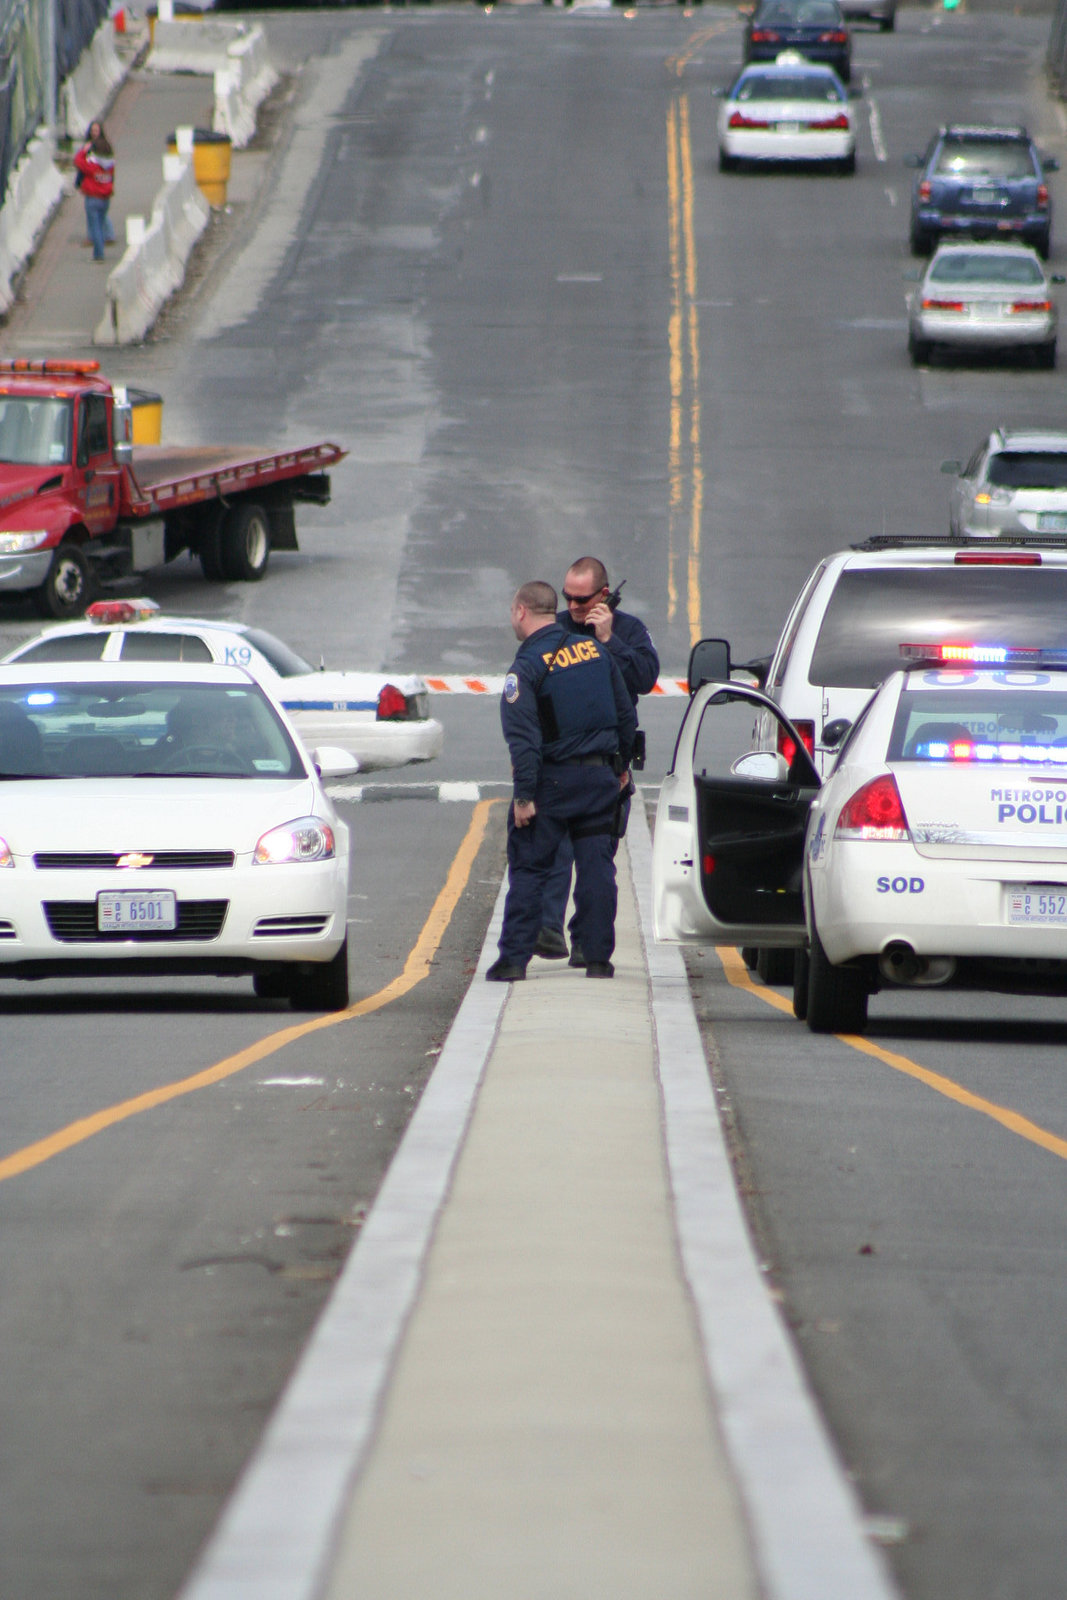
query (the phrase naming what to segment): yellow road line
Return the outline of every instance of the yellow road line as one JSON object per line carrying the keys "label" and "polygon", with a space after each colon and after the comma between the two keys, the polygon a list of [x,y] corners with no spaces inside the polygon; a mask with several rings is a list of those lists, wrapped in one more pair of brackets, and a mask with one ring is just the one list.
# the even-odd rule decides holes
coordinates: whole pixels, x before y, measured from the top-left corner
{"label": "yellow road line", "polygon": [[[679,606],[679,548],[683,509],[686,499],[686,473],[683,461],[683,438],[688,444],[688,503],[685,570],[686,612],[691,644],[700,637],[702,608],[700,560],[705,477],[702,463],[699,325],[697,305],[697,258],[695,242],[693,164],[688,95],[683,92],[672,98],[667,110],[667,155],[670,295],[669,348],[670,418],[669,425],[668,622],[674,622]],[[688,405],[688,427],[683,420]]]}
{"label": "yellow road line", "polygon": [[330,1013],[282,1030],[194,1075],[146,1092],[74,1122],[0,1160],[0,1181],[25,1173],[119,1123],[178,1098],[231,1077],[310,1034],[377,1011],[410,991],[428,975],[439,945],[469,879],[470,872],[486,832],[489,810],[500,800],[481,800],[475,807],[467,832],[450,866],[449,872],[400,975],[378,992],[340,1012]]}
{"label": "yellow road line", "polygon": [[[1067,1141],[1012,1110],[974,1094],[956,1082],[861,1036],[840,1034],[835,1036],[848,1045],[922,1083],[933,1091],[966,1108],[978,1112],[1031,1143],[1063,1159],[1067,1159]],[[754,982],[735,948],[717,945],[716,953],[732,986],[748,991],[776,1009],[792,1014],[792,1003],[768,988]]]}
{"label": "yellow road line", "polygon": [[688,96],[682,95],[680,101],[680,122],[683,192],[683,206],[689,346],[691,407],[690,416],[690,435],[692,492],[687,570],[688,617],[691,646],[701,637],[701,584],[700,561],[704,489],[701,436],[702,416],[700,381],[699,320],[697,306],[697,259],[695,242],[693,169]]}
{"label": "yellow road line", "polygon": [[672,622],[676,614],[678,601],[675,540],[677,523],[683,501],[683,486],[681,461],[682,411],[684,385],[680,199],[677,102],[672,99],[667,109],[667,145],[670,296],[669,333],[669,373],[670,395],[669,434],[669,503],[668,542],[668,622]]}

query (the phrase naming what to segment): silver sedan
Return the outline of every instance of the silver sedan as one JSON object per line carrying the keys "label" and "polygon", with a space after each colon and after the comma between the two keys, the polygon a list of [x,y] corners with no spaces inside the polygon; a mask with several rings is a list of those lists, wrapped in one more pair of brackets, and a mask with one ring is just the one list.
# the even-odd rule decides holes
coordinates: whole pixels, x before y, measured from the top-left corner
{"label": "silver sedan", "polygon": [[971,350],[1031,349],[1040,366],[1052,369],[1056,360],[1057,307],[1052,295],[1052,284],[1065,282],[1061,275],[1049,275],[1037,253],[1028,247],[1014,244],[956,244],[939,247],[922,277],[919,288],[908,296],[908,349],[913,364],[927,363],[936,344]]}

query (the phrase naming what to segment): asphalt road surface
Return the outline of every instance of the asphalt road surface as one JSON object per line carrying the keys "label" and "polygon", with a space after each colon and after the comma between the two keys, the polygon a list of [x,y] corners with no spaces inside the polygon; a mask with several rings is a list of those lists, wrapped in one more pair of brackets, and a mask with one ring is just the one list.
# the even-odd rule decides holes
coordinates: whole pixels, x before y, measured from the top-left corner
{"label": "asphalt road surface", "polygon": [[[268,14],[275,59],[290,72],[261,201],[232,218],[214,257],[158,338],[114,363],[117,376],[164,392],[169,438],[279,444],[332,436],[349,448],[330,508],[303,513],[301,553],[275,557],[262,585],[207,585],[185,560],[140,585],[170,610],[255,620],[327,664],[455,673],[504,671],[512,653],[506,606],[519,581],[561,575],[577,554],[601,553],[678,675],[699,633],[728,634],[738,660],[770,649],[792,596],[818,556],[870,533],[947,530],[946,457],[965,457],[995,421],[1063,423],[1061,379],[1020,364],[941,361],[915,372],[905,354],[908,154],[944,119],[1026,121],[1050,153],[1066,155],[1063,117],[1042,94],[1045,19],[903,9],[894,35],[856,29],[858,176],[717,173],[712,93],[739,60],[740,22],[727,8],[606,10],[458,6]],[[361,1016],[279,1041],[297,1018],[237,982],[47,983],[2,989],[4,1142],[0,1181],[0,1593],[15,1600],[164,1600],[173,1595],[263,1423],[387,1164],[467,981],[501,873],[505,763],[492,700],[438,697],[447,746],[439,762],[379,780],[396,797],[352,807],[351,971]],[[1067,1563],[1063,1212],[1067,1121],[1061,1089],[1067,1002],[925,995],[873,1001],[870,1052],[810,1035],[711,951],[692,959],[695,986],[760,1245],[824,1406],[910,1600],[1061,1600]],[[670,758],[679,702],[648,705],[650,798]],[[477,781],[483,800],[443,805],[398,782]],[[27,606],[8,600],[0,616],[4,648],[37,629]],[[431,913],[458,857],[466,875],[443,934]],[[425,977],[396,985],[413,950],[428,951]],[[100,1111],[89,1137],[56,1137]]]}

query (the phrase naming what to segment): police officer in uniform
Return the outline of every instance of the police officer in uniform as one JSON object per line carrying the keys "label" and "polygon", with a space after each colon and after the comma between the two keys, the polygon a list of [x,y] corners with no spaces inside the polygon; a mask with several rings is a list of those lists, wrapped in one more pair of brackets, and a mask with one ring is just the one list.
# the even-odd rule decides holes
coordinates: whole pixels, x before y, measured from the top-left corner
{"label": "police officer in uniform", "polygon": [[588,977],[611,978],[617,896],[614,855],[621,794],[627,788],[636,722],[631,698],[609,652],[595,638],[575,637],[556,620],[556,590],[544,582],[530,582],[518,589],[511,606],[511,625],[521,645],[505,681],[501,704],[502,727],[512,760],[514,795],[508,821],[509,885],[497,960],[485,974],[490,981],[524,980],[540,927],[545,879],[563,838],[571,840],[577,872],[575,934],[582,942]]}
{"label": "police officer in uniform", "polygon": [[[636,714],[638,696],[652,692],[661,670],[658,655],[648,629],[640,619],[609,604],[609,578],[604,564],[597,557],[583,556],[573,563],[566,573],[562,597],[568,608],[558,614],[557,622],[569,633],[595,638],[607,649],[621,673]],[[573,862],[569,839],[564,837],[547,881],[535,953],[547,959],[563,959],[569,954],[563,930]],[[572,927],[571,965],[584,965],[584,950]],[[624,799],[618,838],[625,833],[630,802]]]}

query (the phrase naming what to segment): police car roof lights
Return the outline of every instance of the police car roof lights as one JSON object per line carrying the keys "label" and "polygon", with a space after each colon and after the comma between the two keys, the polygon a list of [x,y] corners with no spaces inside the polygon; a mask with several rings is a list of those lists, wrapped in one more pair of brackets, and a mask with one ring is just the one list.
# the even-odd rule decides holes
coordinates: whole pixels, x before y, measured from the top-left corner
{"label": "police car roof lights", "polygon": [[982,666],[1032,668],[1067,668],[1067,650],[1019,646],[1005,646],[970,643],[902,643],[899,648],[902,659],[909,666],[943,666],[964,668]]}
{"label": "police car roof lights", "polygon": [[94,601],[86,610],[85,615],[87,619],[95,624],[104,625],[124,624],[151,619],[161,613],[161,607],[154,601],[146,597],[132,599]]}

